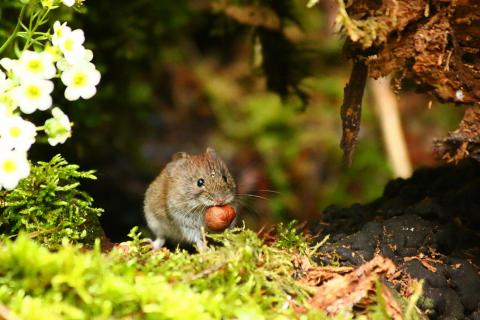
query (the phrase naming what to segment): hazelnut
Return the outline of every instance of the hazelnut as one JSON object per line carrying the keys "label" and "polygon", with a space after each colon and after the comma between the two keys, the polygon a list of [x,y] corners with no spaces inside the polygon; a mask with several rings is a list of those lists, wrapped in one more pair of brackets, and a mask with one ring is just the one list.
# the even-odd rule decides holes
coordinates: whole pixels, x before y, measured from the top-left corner
{"label": "hazelnut", "polygon": [[222,206],[216,206],[210,207],[206,210],[205,217],[205,223],[208,228],[214,231],[222,231],[226,229],[232,222],[236,215],[235,209],[229,205]]}

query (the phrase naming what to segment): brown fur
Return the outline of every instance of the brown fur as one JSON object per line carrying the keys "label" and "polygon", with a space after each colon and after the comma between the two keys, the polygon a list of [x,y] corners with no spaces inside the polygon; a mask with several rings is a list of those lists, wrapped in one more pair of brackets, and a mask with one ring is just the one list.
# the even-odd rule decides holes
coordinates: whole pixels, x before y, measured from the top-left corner
{"label": "brown fur", "polygon": [[[218,157],[213,149],[208,148],[205,153],[197,155],[189,155],[185,153],[179,153],[175,155],[149,187],[146,192],[144,205],[145,215],[149,226],[157,237],[157,246],[161,246],[166,238],[179,242],[196,243],[203,246],[201,229],[206,227],[204,221],[204,214],[207,207],[234,203],[235,198],[236,184],[224,162]],[[205,180],[204,186],[199,187],[196,182],[201,178]]]}

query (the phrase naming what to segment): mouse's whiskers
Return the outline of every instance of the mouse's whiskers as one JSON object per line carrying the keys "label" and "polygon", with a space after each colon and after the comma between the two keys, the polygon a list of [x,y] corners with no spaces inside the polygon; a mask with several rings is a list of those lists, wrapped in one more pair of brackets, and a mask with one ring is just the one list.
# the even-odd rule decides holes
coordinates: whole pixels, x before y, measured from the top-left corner
{"label": "mouse's whiskers", "polygon": [[256,216],[258,217],[260,216],[259,212],[252,207],[246,200],[247,199],[236,198],[234,202],[233,201],[234,206],[238,206],[240,209],[244,209],[247,212],[251,213]]}
{"label": "mouse's whiskers", "polygon": [[283,194],[280,192],[275,190],[265,189],[256,190],[259,192],[271,193],[276,194]]}
{"label": "mouse's whiskers", "polygon": [[253,194],[249,194],[246,193],[242,194],[236,194],[236,196],[243,197],[250,197],[257,198],[265,200],[269,200],[268,198],[261,196]]}

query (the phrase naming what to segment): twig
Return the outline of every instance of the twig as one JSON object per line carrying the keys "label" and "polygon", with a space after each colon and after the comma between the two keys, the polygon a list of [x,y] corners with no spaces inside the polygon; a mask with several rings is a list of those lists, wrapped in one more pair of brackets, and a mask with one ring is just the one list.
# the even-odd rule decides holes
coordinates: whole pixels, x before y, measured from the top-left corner
{"label": "twig", "polygon": [[12,314],[8,308],[5,305],[1,304],[0,305],[0,319],[3,320],[18,320],[18,318]]}
{"label": "twig", "polygon": [[390,78],[382,78],[380,79],[368,81],[372,90],[375,102],[375,109],[381,125],[383,138],[388,157],[393,169],[394,176],[399,177],[406,178],[410,176],[412,172],[412,168],[409,157],[405,139],[402,128],[398,105],[396,98],[390,87]]}
{"label": "twig", "polygon": [[204,270],[198,273],[191,276],[189,280],[190,281],[192,281],[206,276],[219,270],[223,268],[227,263],[226,261],[223,261]]}
{"label": "twig", "polygon": [[357,139],[360,128],[361,114],[361,107],[367,76],[368,68],[362,60],[355,60],[353,66],[349,81],[344,89],[344,99],[341,107],[342,131],[342,139],[340,145],[344,153],[344,160],[349,167],[351,165],[353,152]]}

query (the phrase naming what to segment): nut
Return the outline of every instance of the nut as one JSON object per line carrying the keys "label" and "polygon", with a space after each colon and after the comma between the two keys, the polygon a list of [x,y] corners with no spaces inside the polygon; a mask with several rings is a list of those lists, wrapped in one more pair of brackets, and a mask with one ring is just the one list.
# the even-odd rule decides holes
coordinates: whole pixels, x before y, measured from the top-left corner
{"label": "nut", "polygon": [[216,206],[210,207],[206,210],[205,217],[205,223],[207,227],[211,230],[216,231],[222,231],[226,229],[232,222],[236,215],[235,209],[229,205],[225,205],[223,206]]}

